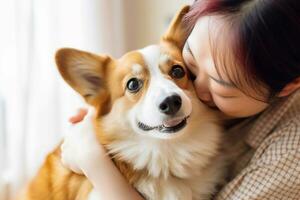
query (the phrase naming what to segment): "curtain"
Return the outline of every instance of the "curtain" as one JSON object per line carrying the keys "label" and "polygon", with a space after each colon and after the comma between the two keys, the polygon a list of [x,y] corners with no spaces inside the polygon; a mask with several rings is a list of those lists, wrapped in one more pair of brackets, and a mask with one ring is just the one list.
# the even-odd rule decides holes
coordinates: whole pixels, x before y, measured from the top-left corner
{"label": "curtain", "polygon": [[174,13],[183,4],[189,3],[189,0],[95,0],[0,0],[0,144],[0,200],[9,200],[13,198],[30,178],[35,174],[48,152],[57,146],[68,129],[68,119],[80,106],[84,106],[82,99],[62,80],[55,66],[54,56],[57,49],[63,47],[72,47],[98,53],[105,52],[117,58],[128,50],[139,48],[158,41]]}
{"label": "curtain", "polygon": [[0,200],[7,200],[13,197],[28,180],[34,175],[44,159],[46,154],[58,144],[68,127],[68,117],[75,113],[76,109],[84,104],[81,98],[68,86],[64,82],[57,71],[54,59],[55,50],[62,47],[72,47],[94,52],[107,52],[112,55],[119,56],[122,52],[120,16],[121,0],[110,1],[106,0],[0,0],[0,23],[1,27],[0,36],[0,97],[0,121]]}

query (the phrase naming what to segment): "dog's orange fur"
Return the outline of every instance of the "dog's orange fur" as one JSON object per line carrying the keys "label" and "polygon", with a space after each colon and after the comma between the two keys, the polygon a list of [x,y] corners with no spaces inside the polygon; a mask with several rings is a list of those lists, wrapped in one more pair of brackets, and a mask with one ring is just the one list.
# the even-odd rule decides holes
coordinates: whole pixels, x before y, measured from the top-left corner
{"label": "dog's orange fur", "polygon": [[20,195],[19,200],[52,200],[65,200],[86,199],[89,193],[92,188],[92,186],[89,182],[84,176],[78,175],[63,166],[60,159],[60,149],[58,148],[48,155],[42,167],[39,171],[36,176],[27,187],[23,194]]}
{"label": "dog's orange fur", "polygon": [[[87,199],[88,195],[92,189],[92,186],[85,176],[76,174],[63,166],[61,162],[60,151],[60,147],[58,147],[53,152],[48,155],[44,163],[34,179],[29,183],[25,191],[18,199],[23,200],[80,200]],[[81,86],[75,83],[65,70],[68,70],[65,68],[59,68],[60,71],[65,80],[78,92],[84,97],[87,102],[95,107],[98,113],[97,116],[103,115],[109,112],[112,102],[116,99],[123,95],[124,91],[118,86],[121,82],[124,76],[128,71],[127,66],[119,69],[118,73],[113,73],[113,76],[106,80],[110,82],[104,84],[109,88],[99,91],[97,95],[91,95],[85,92]],[[189,7],[184,7],[177,15],[173,21],[167,33],[162,39],[161,46],[171,55],[182,60],[181,53],[173,50],[174,47],[182,49],[183,45],[182,38],[185,38],[182,31],[177,30],[181,21],[184,14],[188,11]],[[146,174],[144,171],[133,170],[132,166],[115,158],[112,158],[115,164],[130,183],[133,183],[142,176]],[[100,59],[102,63],[109,65],[117,64],[113,62],[121,62],[124,66],[133,64],[131,63],[125,63],[132,61],[139,63],[143,66],[143,58],[139,53],[131,52],[121,58],[121,60],[109,62],[111,57],[105,56],[95,58],[95,60]],[[97,138],[103,145],[108,144],[115,139],[113,138],[109,138],[103,131],[101,127],[101,119],[98,118],[98,122],[95,126]],[[112,70],[114,67],[107,67],[105,68],[96,68],[100,71],[95,72],[104,76],[110,72],[104,70]],[[187,78],[182,80],[178,80],[178,85],[183,88],[188,88],[188,82]],[[59,65],[64,65],[65,60],[63,58],[67,55],[62,55],[56,58],[56,60]],[[95,57],[95,55],[84,52],[81,56],[91,57]],[[128,102],[128,105],[132,104],[137,101],[140,97],[131,97],[136,99],[136,101]],[[66,51],[62,53],[72,53],[72,51]]]}

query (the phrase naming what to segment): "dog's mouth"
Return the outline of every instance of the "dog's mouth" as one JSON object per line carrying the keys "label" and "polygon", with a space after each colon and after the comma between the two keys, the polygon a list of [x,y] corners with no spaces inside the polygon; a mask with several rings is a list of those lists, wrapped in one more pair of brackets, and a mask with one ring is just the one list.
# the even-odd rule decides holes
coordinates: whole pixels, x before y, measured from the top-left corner
{"label": "dog's mouth", "polygon": [[145,124],[139,121],[137,124],[140,129],[144,131],[147,131],[156,130],[163,133],[175,133],[183,129],[187,124],[187,119],[190,117],[188,116],[183,118],[177,119],[179,118],[175,119],[169,120],[160,125],[156,126],[152,126],[154,127]]}

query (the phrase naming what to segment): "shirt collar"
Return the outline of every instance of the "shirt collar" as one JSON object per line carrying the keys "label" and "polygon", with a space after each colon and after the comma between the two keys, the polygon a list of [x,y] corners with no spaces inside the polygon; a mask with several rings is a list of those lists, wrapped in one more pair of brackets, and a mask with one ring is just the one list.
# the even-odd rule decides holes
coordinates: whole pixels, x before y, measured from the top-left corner
{"label": "shirt collar", "polygon": [[245,142],[252,147],[256,149],[275,127],[293,104],[299,97],[300,95],[300,91],[296,92],[290,96],[284,99],[280,100],[270,107],[258,116],[257,116],[246,137],[245,138]]}

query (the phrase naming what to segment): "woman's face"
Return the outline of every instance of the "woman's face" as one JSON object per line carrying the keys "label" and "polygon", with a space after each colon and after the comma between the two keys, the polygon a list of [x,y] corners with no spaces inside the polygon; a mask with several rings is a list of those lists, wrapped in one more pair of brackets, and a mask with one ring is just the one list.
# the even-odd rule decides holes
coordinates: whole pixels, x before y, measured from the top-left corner
{"label": "woman's face", "polygon": [[[233,73],[235,69],[227,69],[225,74],[222,70],[222,66],[219,67],[219,76],[216,69],[211,51],[210,40],[214,39],[209,35],[212,31],[217,30],[223,19],[206,16],[199,19],[189,37],[188,38],[183,51],[183,56],[188,68],[195,76],[194,85],[199,99],[209,106],[216,107],[225,114],[234,118],[246,117],[254,115],[264,110],[269,105],[245,94],[231,83],[227,77],[231,70]],[[227,51],[231,51],[229,47]],[[244,77],[238,77],[241,79]]]}

